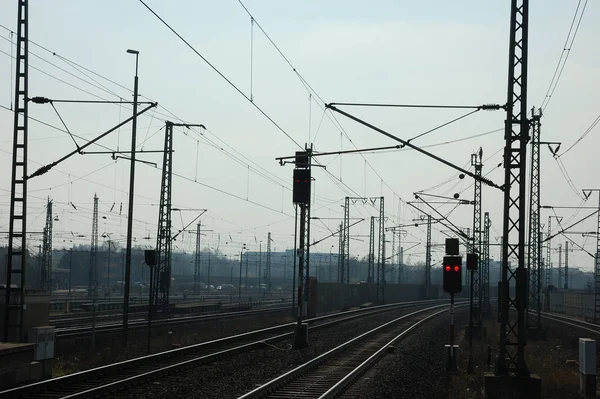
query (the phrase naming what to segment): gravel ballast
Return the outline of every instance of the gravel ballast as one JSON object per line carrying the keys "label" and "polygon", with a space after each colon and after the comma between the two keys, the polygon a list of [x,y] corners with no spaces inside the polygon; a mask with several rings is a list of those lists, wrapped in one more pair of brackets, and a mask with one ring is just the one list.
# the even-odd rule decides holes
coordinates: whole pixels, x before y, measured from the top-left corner
{"label": "gravel ballast", "polygon": [[257,386],[285,372],[358,335],[401,315],[412,312],[416,308],[395,310],[370,316],[319,331],[309,332],[309,347],[303,350],[290,350],[290,341],[282,342],[274,346],[269,346],[226,358],[219,362],[213,363],[177,373],[141,386],[134,387],[125,392],[120,393],[119,397],[140,398],[155,398],[174,397],[197,398],[228,398],[237,397],[253,389]]}

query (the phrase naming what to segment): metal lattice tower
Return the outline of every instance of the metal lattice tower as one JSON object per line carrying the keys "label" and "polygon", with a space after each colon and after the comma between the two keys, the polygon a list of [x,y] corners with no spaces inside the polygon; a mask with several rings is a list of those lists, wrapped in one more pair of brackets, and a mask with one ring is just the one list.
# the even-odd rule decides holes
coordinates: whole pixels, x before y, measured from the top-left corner
{"label": "metal lattice tower", "polygon": [[600,189],[582,189],[585,200],[589,199],[593,192],[598,192],[599,199],[598,200],[597,224],[596,237],[596,247],[594,265],[594,322],[600,321]]}
{"label": "metal lattice tower", "polygon": [[198,294],[200,290],[200,280],[202,275],[201,264],[201,223],[198,222],[196,232],[196,244],[194,262],[194,288],[193,290],[194,294]]}
{"label": "metal lattice tower", "polygon": [[[481,325],[481,310],[482,302],[480,273],[483,264],[481,243],[482,237],[482,184],[480,179],[475,179],[474,185],[473,232],[472,251],[478,255],[478,262],[477,269],[471,271],[473,283],[472,285],[473,289],[472,297],[473,299],[473,325],[477,327]],[[471,164],[474,168],[476,177],[481,178],[482,172],[482,149],[480,148],[477,154],[471,154]]]}
{"label": "metal lattice tower", "polygon": [[384,201],[384,197],[379,197],[380,205],[379,228],[379,238],[378,257],[377,280],[377,300],[381,303],[385,303],[385,287],[386,283],[385,268],[385,224]]}
{"label": "metal lattice tower", "polygon": [[94,198],[92,229],[90,253],[89,278],[88,279],[88,297],[97,297],[98,291],[98,198],[95,193]]}
{"label": "metal lattice tower", "polygon": [[562,266],[562,244],[559,244],[558,247],[558,273],[557,288],[560,288],[562,284],[562,277],[563,271]]}
{"label": "metal lattice tower", "polygon": [[340,222],[340,230],[338,248],[338,260],[337,258],[338,266],[338,282],[343,284],[344,280],[344,275],[343,271],[344,267],[344,249],[345,245],[344,238],[345,233],[344,228],[344,224]]}
{"label": "metal lattice tower", "polygon": [[15,89],[11,184],[11,190],[8,245],[4,310],[4,341],[24,341],[23,320],[23,312],[25,305],[25,277],[27,252],[26,239],[27,190],[28,130],[28,0],[18,0],[18,11],[16,53],[16,80]]}
{"label": "metal lattice tower", "polygon": [[399,259],[399,263],[398,276],[397,275],[398,280],[398,284],[400,284],[402,281],[402,277],[404,269],[403,260],[403,248],[404,247],[400,246],[398,255]]}
{"label": "metal lattice tower", "polygon": [[375,217],[373,216],[371,217],[370,226],[369,244],[368,265],[368,272],[367,283],[374,283],[374,274],[375,242]]}
{"label": "metal lattice tower", "polygon": [[425,277],[425,299],[430,299],[431,289],[431,224],[432,220],[431,215],[427,215],[427,234],[426,238],[427,238],[426,244]]}
{"label": "metal lattice tower", "polygon": [[41,258],[41,266],[40,270],[41,274],[41,289],[45,289],[51,292],[52,284],[52,234],[53,229],[52,208],[52,202],[48,197],[46,219],[45,226],[43,232],[43,240]]}
{"label": "metal lattice tower", "polygon": [[392,241],[391,239],[392,247],[392,253],[390,257],[392,265],[391,264],[390,273],[390,281],[394,282],[397,281],[396,275],[397,271],[396,265],[394,264],[396,257],[396,245],[395,247],[396,239],[396,229],[392,230]]}
{"label": "metal lattice tower", "polygon": [[173,141],[173,131],[174,123],[167,121],[165,128],[165,134],[163,160],[160,197],[158,224],[156,252],[157,252],[157,264],[152,269],[154,274],[153,278],[152,295],[153,301],[152,306],[154,311],[162,310],[164,312],[169,312],[169,296],[171,276],[171,250],[172,238],[171,229],[172,225],[171,221],[172,173]]}
{"label": "metal lattice tower", "polygon": [[350,226],[349,218],[350,198],[348,197],[345,198],[344,215],[343,242],[342,261],[342,265],[340,277],[340,282],[344,284],[349,284],[350,262],[350,255],[349,251],[350,243],[350,232],[349,234]]}
{"label": "metal lattice tower", "polygon": [[569,243],[567,240],[565,243],[565,250],[564,269],[564,289],[568,289],[568,257],[569,247]]}
{"label": "metal lattice tower", "polygon": [[264,277],[265,283],[267,287],[267,292],[271,292],[271,241],[272,241],[270,232],[268,232],[267,244],[266,255],[266,264],[265,268]]}
{"label": "metal lattice tower", "polygon": [[541,268],[541,241],[539,233],[540,231],[540,135],[541,117],[540,113],[536,114],[534,109],[532,109],[531,132],[531,168],[530,181],[529,228],[528,267],[529,275],[527,325],[529,329],[541,329],[541,300],[540,296]]}
{"label": "metal lattice tower", "polygon": [[548,221],[547,241],[546,252],[546,270],[547,268],[546,276],[546,280],[545,284],[547,289],[552,283],[552,274],[551,251],[551,222],[552,216],[549,216]]}
{"label": "metal lattice tower", "polygon": [[[526,203],[526,158],[529,124],[527,118],[527,80],[529,0],[511,0],[508,76],[508,87],[507,91],[504,162],[505,173],[504,186],[504,212],[502,236],[505,237],[502,248],[503,256],[501,273],[500,332],[499,353],[496,373],[500,375],[514,374],[525,377],[530,375],[525,359],[525,314],[527,286],[527,271],[525,265]],[[509,267],[510,258],[517,259],[517,268]],[[515,296],[511,297],[510,285],[515,285]],[[512,308],[515,312],[516,317],[510,317]]]}
{"label": "metal lattice tower", "polygon": [[489,236],[491,224],[491,221],[489,217],[489,212],[485,212],[483,226],[484,224],[482,247],[483,245],[482,258],[481,276],[482,308],[484,314],[491,315],[490,290],[489,276],[490,268],[490,245]]}

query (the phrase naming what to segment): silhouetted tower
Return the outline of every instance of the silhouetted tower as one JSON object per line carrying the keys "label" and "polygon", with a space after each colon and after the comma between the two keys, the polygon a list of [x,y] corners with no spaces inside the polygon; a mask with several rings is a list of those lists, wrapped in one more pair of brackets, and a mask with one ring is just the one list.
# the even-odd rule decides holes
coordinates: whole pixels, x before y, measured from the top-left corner
{"label": "silhouetted tower", "polygon": [[194,294],[198,294],[200,290],[200,280],[202,275],[201,266],[201,223],[198,223],[196,233],[196,246],[194,262]]}
{"label": "silhouetted tower", "polygon": [[[548,226],[546,246],[546,270],[547,268],[546,276],[546,280],[545,284],[547,289],[552,283],[552,274],[551,251],[551,221],[552,217],[549,215],[548,222]],[[547,312],[550,309],[546,308]]]}
{"label": "silhouetted tower", "polygon": [[155,312],[159,311],[168,312],[169,308],[169,295],[171,276],[171,250],[172,238],[171,229],[172,225],[171,220],[171,210],[172,184],[173,130],[174,124],[167,120],[165,128],[164,148],[159,210],[158,226],[156,252],[157,250],[157,264],[153,269],[154,274],[152,292],[153,302],[152,307]]}
{"label": "silhouetted tower", "polygon": [[489,236],[491,224],[491,221],[489,217],[489,211],[484,213],[483,247],[483,252],[482,257],[483,263],[481,273],[482,297],[482,312],[487,315],[491,315],[490,290],[489,274],[490,268],[490,245]]}
{"label": "silhouetted tower", "polygon": [[558,247],[558,273],[557,288],[560,288],[562,285],[562,276],[563,272],[562,265],[562,244],[559,244]]}
{"label": "silhouetted tower", "polygon": [[368,268],[367,283],[374,283],[374,276],[375,242],[375,218],[376,217],[372,216],[370,222],[369,248],[368,261]]}
{"label": "silhouetted tower", "polygon": [[404,255],[402,246],[400,246],[398,256],[399,258],[398,263],[399,261],[398,272],[398,277],[397,275],[398,280],[397,281],[400,285],[403,281],[404,266],[403,255]]}
{"label": "silhouetted tower", "polygon": [[472,311],[473,317],[473,324],[477,329],[481,324],[481,311],[482,303],[481,286],[482,252],[482,247],[481,243],[482,235],[482,184],[481,180],[482,172],[482,149],[480,148],[478,152],[471,155],[471,165],[474,167],[476,178],[474,184],[473,233],[472,250],[478,257],[477,269],[471,271],[472,285],[472,299],[473,307]]}
{"label": "silhouetted tower", "polygon": [[98,198],[95,193],[94,198],[93,212],[92,229],[90,255],[89,275],[88,284],[88,297],[97,297],[98,281]]}
{"label": "silhouetted tower", "polygon": [[392,253],[390,257],[391,261],[390,273],[389,280],[396,283],[397,279],[396,275],[397,271],[395,263],[396,257],[396,229],[392,230],[392,239],[391,241]]}
{"label": "silhouetted tower", "polygon": [[344,238],[344,225],[342,222],[340,225],[339,241],[338,246],[338,282],[343,284],[344,280],[344,274],[343,270],[344,266],[344,245],[345,247]]}
{"label": "silhouetted tower", "polygon": [[531,130],[531,170],[530,181],[529,230],[528,265],[529,276],[528,297],[529,310],[526,314],[527,325],[529,329],[541,329],[541,299],[540,295],[541,287],[541,262],[542,258],[540,228],[540,139],[541,113],[536,114],[534,109],[532,109]]}
{"label": "silhouetted tower", "polygon": [[[504,172],[503,225],[501,237],[503,237],[501,278],[499,354],[497,358],[496,375],[508,375],[515,374],[520,377],[529,377],[530,374],[525,361],[525,316],[528,280],[525,259],[526,226],[526,165],[527,145],[529,138],[529,124],[527,118],[527,86],[529,0],[512,0],[511,5],[507,98],[506,107],[504,162]],[[509,259],[516,259],[516,267],[509,265]]]}
{"label": "silhouetted tower", "polygon": [[568,263],[568,257],[569,247],[569,243],[567,240],[565,243],[565,251],[564,270],[564,289],[568,289],[568,270],[569,272]]}
{"label": "silhouetted tower", "polygon": [[425,279],[424,283],[425,287],[425,298],[430,300],[431,294],[431,228],[432,222],[431,215],[427,215],[427,222],[426,245],[426,249],[425,272]]}
{"label": "silhouetted tower", "polygon": [[26,339],[23,329],[23,311],[25,307],[25,278],[27,251],[26,238],[27,189],[28,133],[28,0],[18,0],[18,12],[16,50],[16,77],[15,92],[12,160],[8,248],[6,272],[6,283],[4,309],[4,331],[3,342],[13,341],[22,342]]}
{"label": "silhouetted tower", "polygon": [[271,288],[271,241],[272,241],[270,232],[268,232],[266,255],[266,263],[264,275],[265,285],[266,283],[267,290],[270,294]]}
{"label": "silhouetted tower", "polygon": [[385,267],[385,224],[384,201],[384,197],[380,197],[379,233],[378,263],[377,276],[377,298],[378,302],[383,303],[385,302],[385,288],[386,284]]}
{"label": "silhouetted tower", "polygon": [[349,284],[350,264],[350,249],[349,251],[350,243],[350,222],[349,218],[350,206],[350,198],[345,196],[344,217],[343,242],[344,246],[342,254],[343,256],[343,266],[341,270],[340,282],[345,284]]}
{"label": "silhouetted tower", "polygon": [[43,240],[41,257],[41,289],[51,291],[52,287],[52,232],[53,228],[52,207],[52,201],[48,197],[46,219],[45,226],[43,232]]}

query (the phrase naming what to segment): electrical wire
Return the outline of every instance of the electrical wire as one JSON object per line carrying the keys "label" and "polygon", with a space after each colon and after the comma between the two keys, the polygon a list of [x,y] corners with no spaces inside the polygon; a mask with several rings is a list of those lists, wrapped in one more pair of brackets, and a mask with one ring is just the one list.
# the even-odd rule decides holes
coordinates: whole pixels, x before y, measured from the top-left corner
{"label": "electrical wire", "polygon": [[592,123],[576,141],[569,147],[559,155],[558,156],[559,158],[566,154],[567,153],[574,147],[582,141],[595,127],[600,121],[600,115],[598,115]]}

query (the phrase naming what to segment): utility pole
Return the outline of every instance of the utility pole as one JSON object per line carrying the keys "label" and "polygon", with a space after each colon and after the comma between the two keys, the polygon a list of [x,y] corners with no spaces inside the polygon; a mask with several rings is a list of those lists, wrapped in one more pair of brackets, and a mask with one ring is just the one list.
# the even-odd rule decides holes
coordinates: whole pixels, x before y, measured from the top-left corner
{"label": "utility pole", "polygon": [[267,293],[269,293],[270,295],[271,289],[271,240],[272,242],[271,236],[271,232],[268,232],[267,245],[266,261],[265,274],[265,283],[267,287]]}
{"label": "utility pole", "polygon": [[562,284],[562,276],[563,272],[562,265],[562,245],[560,244],[558,244],[558,273],[557,288],[560,288]]}
{"label": "utility pole", "polygon": [[124,344],[127,344],[128,334],[128,318],[130,289],[131,271],[132,234],[133,225],[134,203],[135,173],[136,147],[137,121],[138,93],[138,69],[139,51],[128,49],[127,53],[135,55],[136,61],[134,84],[134,92],[131,147],[129,188],[128,211],[125,262],[124,295],[123,302],[123,326],[122,339]]}
{"label": "utility pole", "polygon": [[247,293],[248,287],[248,254],[246,254],[245,271],[245,293]]}
{"label": "utility pole", "polygon": [[403,255],[404,255],[402,246],[400,246],[399,253],[398,252],[399,259],[398,263],[399,261],[398,280],[398,284],[401,284],[403,280],[404,266]]}
{"label": "utility pole", "polygon": [[426,246],[425,283],[425,299],[430,299],[431,281],[431,226],[432,220],[431,215],[427,215],[427,232],[426,239],[427,237]]}
{"label": "utility pole", "polygon": [[600,189],[583,189],[583,194],[586,201],[591,196],[592,192],[598,192],[599,200],[598,204],[597,219],[596,242],[596,246],[594,266],[594,322],[600,321]]}
{"label": "utility pole", "polygon": [[[172,233],[172,185],[173,151],[173,127],[205,127],[202,125],[194,124],[174,123],[166,120],[165,130],[161,183],[157,238],[156,250],[157,256],[157,264],[150,270],[154,274],[151,286],[153,302],[150,306],[154,312],[161,311],[165,313],[170,311],[169,299],[171,280],[171,250],[173,238]],[[200,236],[198,233],[197,241]]]}
{"label": "utility pole", "polygon": [[540,296],[541,286],[541,265],[542,257],[540,227],[540,153],[541,119],[541,109],[536,115],[535,108],[532,108],[531,130],[531,169],[530,180],[529,229],[528,266],[527,264],[529,278],[528,295],[528,303],[529,307],[526,316],[527,327],[531,332],[535,331],[541,333],[542,329],[541,320],[541,300]]}
{"label": "utility pole", "polygon": [[396,273],[397,273],[396,265],[394,263],[396,256],[396,250],[395,246],[396,238],[396,229],[392,230],[392,241],[391,239],[392,246],[392,253],[390,258],[391,260],[392,265],[390,269],[391,270],[390,277],[390,281],[395,282],[397,281]]}
{"label": "utility pole", "polygon": [[[508,75],[508,84],[506,108],[504,163],[505,174],[504,183],[503,237],[500,306],[500,327],[499,354],[497,358],[496,376],[505,376],[513,375],[526,378],[531,376],[525,360],[525,312],[527,288],[527,271],[525,265],[526,202],[526,161],[527,143],[529,139],[529,124],[527,119],[528,39],[529,0],[512,0],[511,5]],[[517,268],[508,265],[511,258],[517,259]],[[513,298],[509,287],[514,284],[515,288]],[[489,383],[493,386],[493,376],[489,376]]]}
{"label": "utility pole", "polygon": [[[481,218],[482,206],[482,184],[480,179],[475,179],[474,184],[473,231],[472,251],[477,255],[477,264],[475,269],[470,271],[471,281],[471,301],[472,305],[471,312],[471,319],[470,340],[472,340],[473,329],[477,329],[481,330],[481,308],[482,304],[481,285],[481,278],[480,280],[483,259],[482,258],[482,247],[481,243],[482,235],[482,222]],[[476,176],[482,177],[482,158],[483,152],[480,147],[479,152],[471,155],[471,164],[474,168]]]}
{"label": "utility pole", "polygon": [[[546,266],[547,270],[546,277],[546,288],[547,290],[552,283],[552,274],[551,251],[551,224],[552,216],[549,216],[548,219],[547,245],[546,250]],[[547,302],[545,309],[549,312],[549,305]],[[548,295],[547,298],[548,300]]]}
{"label": "utility pole", "polygon": [[369,243],[368,266],[367,283],[374,283],[374,268],[375,234],[375,217],[371,216]]}
{"label": "utility pole", "polygon": [[193,291],[195,295],[198,295],[200,290],[200,279],[202,274],[201,269],[201,224],[200,221],[197,225],[196,234],[196,246],[195,255],[194,262],[195,260],[194,269],[194,287]]}
{"label": "utility pole", "polygon": [[345,196],[344,215],[344,222],[343,237],[344,248],[342,253],[343,255],[342,265],[341,283],[349,284],[350,264],[350,224],[349,220],[350,204],[350,198]]}
{"label": "utility pole", "polygon": [[490,265],[490,245],[489,236],[491,224],[491,221],[489,217],[489,212],[485,212],[484,215],[483,250],[483,262],[481,279],[483,303],[482,310],[485,315],[491,316],[491,306],[489,293],[490,289],[489,277]]}
{"label": "utility pole", "polygon": [[27,199],[28,127],[28,73],[29,69],[28,60],[28,0],[18,0],[18,10],[16,52],[16,78],[15,91],[11,183],[8,248],[6,274],[6,283],[4,307],[4,342],[14,341],[21,342],[26,338],[23,329],[23,311],[26,307],[25,300],[25,280],[27,249],[26,241],[27,211]]}
{"label": "utility pole", "polygon": [[92,229],[90,253],[89,278],[88,281],[88,297],[93,298],[97,298],[98,292],[97,293],[98,285],[98,198],[95,193],[94,197],[93,214]]}
{"label": "utility pole", "polygon": [[564,273],[564,289],[568,289],[568,257],[569,247],[569,243],[567,240],[565,243],[565,254]]}
{"label": "utility pole", "polygon": [[53,229],[52,208],[52,201],[48,197],[46,219],[45,226],[43,232],[42,258],[41,269],[41,289],[46,289],[51,293],[52,287],[52,234]]}
{"label": "utility pole", "polygon": [[308,344],[307,339],[307,325],[303,323],[303,319],[308,313],[308,309],[309,283],[308,279],[309,273],[310,237],[310,215],[311,177],[311,164],[312,146],[303,152],[297,152],[295,160],[293,202],[300,207],[300,225],[298,234],[299,238],[299,244],[297,249],[298,259],[298,297],[297,302],[298,310],[297,325],[293,348],[298,349],[305,348]]}
{"label": "utility pole", "polygon": [[110,277],[111,257],[111,250],[112,242],[109,235],[108,243],[108,247],[107,268],[107,273],[106,288],[106,292],[109,298],[110,296]]}
{"label": "utility pole", "polygon": [[258,270],[257,274],[258,276],[258,285],[259,295],[261,295],[261,285],[262,261],[262,241],[260,241],[259,244],[259,251]]}
{"label": "utility pole", "polygon": [[345,233],[344,224],[340,223],[339,245],[338,246],[338,283],[345,283],[344,272],[344,261],[345,255],[344,251],[345,243]]}
{"label": "utility pole", "polygon": [[379,229],[379,241],[378,260],[377,283],[377,299],[379,303],[385,303],[385,288],[386,284],[385,267],[385,223],[384,202],[384,198],[383,196],[379,198],[380,202]]}

